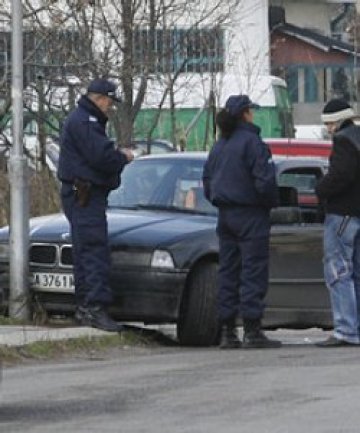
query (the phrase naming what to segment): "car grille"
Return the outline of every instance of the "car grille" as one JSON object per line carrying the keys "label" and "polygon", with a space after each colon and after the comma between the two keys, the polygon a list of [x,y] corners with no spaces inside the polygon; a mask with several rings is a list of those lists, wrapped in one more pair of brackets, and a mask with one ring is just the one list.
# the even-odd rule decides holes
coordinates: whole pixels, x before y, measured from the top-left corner
{"label": "car grille", "polygon": [[61,248],[60,255],[60,264],[64,266],[72,266],[73,262],[72,261],[72,247],[70,246],[64,246]]}
{"label": "car grille", "polygon": [[29,256],[30,264],[36,266],[53,266],[57,265],[60,267],[67,267],[72,266],[72,247],[69,245],[60,246],[51,244],[34,244],[30,246]]}
{"label": "car grille", "polygon": [[[57,265],[61,268],[71,267],[73,265],[72,254],[72,245],[40,244],[33,244],[30,248],[29,256],[31,265],[36,266],[49,266],[49,267]],[[117,251],[113,251],[111,256],[113,265],[118,266],[142,267],[142,266],[146,267],[150,266],[152,253],[147,251],[123,251],[119,250]]]}
{"label": "car grille", "polygon": [[31,245],[29,253],[29,259],[31,264],[47,265],[51,266],[56,264],[57,258],[57,247],[54,245]]}

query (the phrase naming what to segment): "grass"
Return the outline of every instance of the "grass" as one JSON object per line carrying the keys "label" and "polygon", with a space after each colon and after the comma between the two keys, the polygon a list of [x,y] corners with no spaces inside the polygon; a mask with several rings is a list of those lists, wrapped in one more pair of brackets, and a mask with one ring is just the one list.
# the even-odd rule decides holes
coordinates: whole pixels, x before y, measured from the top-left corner
{"label": "grass", "polygon": [[9,325],[15,325],[17,326],[28,325],[31,323],[26,322],[16,319],[4,316],[0,314],[0,326]]}
{"label": "grass", "polygon": [[39,341],[22,346],[12,347],[13,346],[0,345],[0,362],[4,365],[12,365],[29,360],[49,360],[79,354],[94,357],[104,353],[107,349],[115,348],[157,346],[158,342],[154,335],[141,332],[126,331],[119,334],[115,334],[103,336],[81,337],[70,339],[55,341]]}

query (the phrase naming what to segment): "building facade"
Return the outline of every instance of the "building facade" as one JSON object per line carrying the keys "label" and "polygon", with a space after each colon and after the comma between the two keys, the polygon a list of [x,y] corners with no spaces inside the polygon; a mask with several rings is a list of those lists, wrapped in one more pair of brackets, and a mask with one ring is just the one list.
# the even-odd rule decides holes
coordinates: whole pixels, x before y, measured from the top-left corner
{"label": "building facade", "polygon": [[350,35],[345,30],[355,15],[355,2],[324,1],[270,0],[271,64],[273,73],[284,77],[287,82],[294,109],[295,123],[300,124],[309,124],[320,123],[320,113],[324,104],[333,97],[342,97],[354,105],[358,105],[359,97],[359,65],[360,59],[356,48],[350,39]]}

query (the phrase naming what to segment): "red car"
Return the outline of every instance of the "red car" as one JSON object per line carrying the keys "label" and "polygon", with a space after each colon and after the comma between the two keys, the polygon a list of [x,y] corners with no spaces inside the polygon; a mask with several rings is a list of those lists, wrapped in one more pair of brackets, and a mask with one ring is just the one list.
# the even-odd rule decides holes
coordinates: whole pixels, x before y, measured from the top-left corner
{"label": "red car", "polygon": [[319,140],[304,139],[284,138],[270,138],[265,140],[271,148],[273,155],[295,156],[308,157],[322,157],[327,158],[330,156],[332,144],[331,141]]}

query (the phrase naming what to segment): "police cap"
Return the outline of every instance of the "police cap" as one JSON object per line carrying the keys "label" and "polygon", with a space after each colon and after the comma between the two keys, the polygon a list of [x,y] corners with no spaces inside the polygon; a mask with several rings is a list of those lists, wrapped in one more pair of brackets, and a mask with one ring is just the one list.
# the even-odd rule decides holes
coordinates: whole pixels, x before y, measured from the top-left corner
{"label": "police cap", "polygon": [[249,108],[253,108],[256,109],[261,107],[257,104],[253,103],[250,99],[248,95],[231,95],[227,100],[225,106],[226,111],[228,111],[231,115],[236,116],[237,116],[244,110]]}
{"label": "police cap", "polygon": [[100,78],[93,80],[89,85],[87,91],[89,93],[95,93],[103,95],[108,97],[117,102],[121,102],[121,98],[120,97],[117,93],[117,89],[116,85],[112,82],[106,79],[102,78]]}

